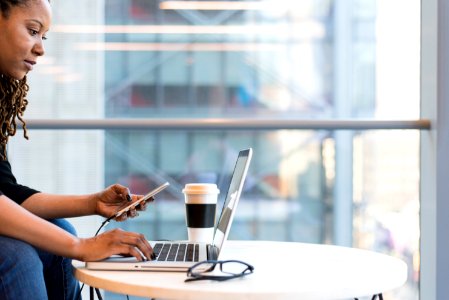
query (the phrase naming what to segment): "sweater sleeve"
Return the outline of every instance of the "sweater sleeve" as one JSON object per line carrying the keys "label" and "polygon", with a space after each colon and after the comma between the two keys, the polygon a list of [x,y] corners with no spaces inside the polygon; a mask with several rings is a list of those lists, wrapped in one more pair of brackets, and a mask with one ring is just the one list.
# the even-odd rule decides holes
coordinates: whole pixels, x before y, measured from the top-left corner
{"label": "sweater sleeve", "polygon": [[5,160],[4,161],[0,160],[0,195],[4,194],[5,195],[20,205],[22,203],[29,197],[36,193],[40,192],[30,188],[17,183],[16,179],[12,173],[11,166],[9,162]]}

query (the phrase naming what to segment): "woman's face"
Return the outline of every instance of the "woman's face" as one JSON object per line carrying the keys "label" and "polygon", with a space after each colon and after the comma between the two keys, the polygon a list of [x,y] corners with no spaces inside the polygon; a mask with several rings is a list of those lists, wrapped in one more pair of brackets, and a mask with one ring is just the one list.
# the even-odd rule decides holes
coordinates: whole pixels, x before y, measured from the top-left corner
{"label": "woman's face", "polygon": [[33,65],[36,64],[38,57],[44,54],[43,40],[45,40],[45,35],[49,28],[51,21],[51,9],[48,0],[29,0],[26,5],[12,7],[6,19],[0,11],[0,73],[19,80],[24,78],[27,73],[33,69]]}

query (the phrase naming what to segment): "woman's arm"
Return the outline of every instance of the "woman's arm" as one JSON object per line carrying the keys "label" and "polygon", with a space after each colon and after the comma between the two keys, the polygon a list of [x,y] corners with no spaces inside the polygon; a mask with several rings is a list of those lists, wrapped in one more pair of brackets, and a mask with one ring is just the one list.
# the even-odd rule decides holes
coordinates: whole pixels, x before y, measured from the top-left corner
{"label": "woman's arm", "polygon": [[96,194],[84,195],[59,195],[44,193],[36,193],[28,198],[21,204],[23,208],[44,219],[64,218],[77,217],[96,214]]}
{"label": "woman's arm", "polygon": [[29,243],[45,250],[49,250],[51,244],[52,253],[69,257],[74,257],[73,253],[69,252],[79,244],[79,240],[74,236],[54,225],[36,216],[24,209],[4,195],[0,196],[0,210],[2,213],[0,217],[0,234],[21,240]]}
{"label": "woman's arm", "polygon": [[[137,201],[142,195],[130,195],[128,188],[118,184],[114,184],[102,191],[94,194],[77,196],[73,195],[58,195],[43,193],[36,193],[26,199],[21,205],[26,209],[36,215],[45,219],[77,217],[82,216],[97,214],[107,218],[115,214],[121,208],[128,205],[133,201]],[[137,215],[136,209],[131,209],[128,214],[124,214],[119,217],[117,221],[122,221],[129,216],[133,217]],[[138,205],[137,210],[144,210],[146,206],[146,202]]]}
{"label": "woman's arm", "polygon": [[83,261],[99,260],[114,254],[121,254],[135,256],[138,260],[142,260],[142,255],[136,250],[139,249],[149,259],[153,251],[143,235],[117,229],[109,231],[92,238],[83,239],[76,237],[56,226],[42,219],[23,208],[2,194],[0,197],[0,235],[8,236],[28,243],[44,250],[61,256],[73,258]]}
{"label": "woman's arm", "polygon": [[[12,173],[11,166],[8,161],[0,160],[0,191],[8,197],[34,214],[45,219],[76,217],[97,214],[107,218],[111,216],[117,211],[128,204],[131,199],[135,201],[141,197],[135,195],[128,199],[129,191],[126,187],[116,184],[110,186],[104,190],[98,193],[87,195],[78,196],[56,195],[44,193],[39,193],[38,191],[19,184]],[[134,217],[137,213],[133,208],[128,214],[124,214],[116,220],[121,221],[125,220],[128,216]],[[145,203],[136,208],[140,210],[145,209]]]}

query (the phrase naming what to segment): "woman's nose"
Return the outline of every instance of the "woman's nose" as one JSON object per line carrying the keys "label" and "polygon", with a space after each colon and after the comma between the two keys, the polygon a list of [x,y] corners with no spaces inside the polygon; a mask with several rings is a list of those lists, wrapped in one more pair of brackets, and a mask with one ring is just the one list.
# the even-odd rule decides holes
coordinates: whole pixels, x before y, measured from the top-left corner
{"label": "woman's nose", "polygon": [[34,46],[33,50],[34,54],[36,54],[38,56],[43,56],[45,53],[44,44],[43,46],[43,41],[44,40],[40,39],[39,40]]}

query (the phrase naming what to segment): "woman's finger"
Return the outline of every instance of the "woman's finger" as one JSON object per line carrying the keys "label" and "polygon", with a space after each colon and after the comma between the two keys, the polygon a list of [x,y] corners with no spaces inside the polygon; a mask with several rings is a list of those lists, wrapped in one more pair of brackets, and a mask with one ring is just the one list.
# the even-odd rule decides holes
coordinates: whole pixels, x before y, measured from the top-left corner
{"label": "woman's finger", "polygon": [[114,219],[118,222],[122,222],[126,220],[127,220],[128,216],[127,213],[123,213],[123,214],[116,218]]}
{"label": "woman's finger", "polygon": [[136,207],[137,210],[142,211],[146,210],[147,206],[147,201],[144,201],[142,202],[138,205]]}
{"label": "woman's finger", "polygon": [[138,214],[136,210],[137,209],[131,208],[128,212],[128,216],[132,218],[137,216]]}
{"label": "woman's finger", "polygon": [[129,245],[133,247],[137,247],[140,252],[147,258],[149,259],[151,258],[153,254],[153,250],[151,246],[143,234],[139,234],[128,232],[124,232],[124,235],[121,242]]}
{"label": "woman's finger", "polygon": [[133,197],[132,196],[130,192],[129,188],[126,187],[122,185],[118,184],[114,184],[112,187],[115,193],[121,195],[122,198],[128,202],[131,202]]}
{"label": "woman's finger", "polygon": [[119,246],[119,248],[120,254],[126,256],[131,256],[135,257],[138,261],[142,261],[147,260],[147,257],[139,250],[137,248],[130,245],[124,244],[123,244]]}

